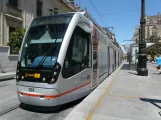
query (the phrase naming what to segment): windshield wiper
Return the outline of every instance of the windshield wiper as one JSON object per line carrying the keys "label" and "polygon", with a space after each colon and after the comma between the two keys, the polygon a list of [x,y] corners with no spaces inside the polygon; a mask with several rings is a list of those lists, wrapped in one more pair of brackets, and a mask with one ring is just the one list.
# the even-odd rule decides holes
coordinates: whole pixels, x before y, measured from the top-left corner
{"label": "windshield wiper", "polygon": [[[58,32],[56,32],[56,39],[55,40],[54,45],[55,46],[51,45],[46,53],[44,53],[43,57],[38,64],[38,65],[35,72],[39,72],[39,71],[43,66],[44,61],[45,61],[48,56],[46,56],[48,53],[48,51],[49,53],[52,47],[54,51],[56,47],[56,43],[58,38]],[[51,32],[48,25],[47,24],[46,29],[49,33],[49,34],[52,39]],[[52,57],[51,55],[51,59],[52,61]]]}
{"label": "windshield wiper", "polygon": [[[51,52],[51,48],[53,48],[54,51],[56,47],[56,43],[57,39],[56,38],[54,45],[51,45],[46,53],[44,53],[43,57],[38,64],[35,72],[39,72],[39,71],[43,66],[44,61],[45,61],[48,56],[47,55],[50,50]],[[52,57],[51,56],[51,58],[52,58]]]}

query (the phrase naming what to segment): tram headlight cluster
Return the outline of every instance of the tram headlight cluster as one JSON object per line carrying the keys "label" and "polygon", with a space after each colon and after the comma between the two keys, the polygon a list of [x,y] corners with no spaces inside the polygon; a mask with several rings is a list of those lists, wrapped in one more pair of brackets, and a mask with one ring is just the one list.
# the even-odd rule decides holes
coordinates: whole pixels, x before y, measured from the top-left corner
{"label": "tram headlight cluster", "polygon": [[22,81],[24,78],[24,76],[21,76]]}
{"label": "tram headlight cluster", "polygon": [[16,77],[16,81],[18,82],[21,78],[21,76],[19,72],[21,71],[19,70],[21,65],[20,61],[18,61],[17,64]]}
{"label": "tram headlight cluster", "polygon": [[47,80],[49,80],[48,83],[51,84],[55,83],[57,81],[61,68],[61,66],[57,61],[53,67],[53,72],[52,77]]}
{"label": "tram headlight cluster", "polygon": [[23,78],[20,74],[16,73],[16,81],[18,82]]}
{"label": "tram headlight cluster", "polygon": [[46,78],[43,78],[42,81],[45,82],[46,80]]}
{"label": "tram headlight cluster", "polygon": [[16,72],[16,80],[18,83],[21,78],[22,80],[22,78],[20,74],[18,69]]}
{"label": "tram headlight cluster", "polygon": [[17,74],[16,79],[19,79],[19,76]]}
{"label": "tram headlight cluster", "polygon": [[21,76],[20,73],[17,72],[16,75],[16,81],[18,82],[22,79],[23,81],[24,77],[25,76]]}

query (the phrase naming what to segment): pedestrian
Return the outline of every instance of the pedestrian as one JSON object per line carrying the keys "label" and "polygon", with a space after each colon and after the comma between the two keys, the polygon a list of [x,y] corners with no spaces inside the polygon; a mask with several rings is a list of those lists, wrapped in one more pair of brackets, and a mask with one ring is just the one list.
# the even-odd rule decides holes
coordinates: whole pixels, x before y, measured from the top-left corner
{"label": "pedestrian", "polygon": [[161,66],[161,57],[158,55],[157,54],[156,61],[156,65],[157,73],[160,74],[161,72],[160,68]]}

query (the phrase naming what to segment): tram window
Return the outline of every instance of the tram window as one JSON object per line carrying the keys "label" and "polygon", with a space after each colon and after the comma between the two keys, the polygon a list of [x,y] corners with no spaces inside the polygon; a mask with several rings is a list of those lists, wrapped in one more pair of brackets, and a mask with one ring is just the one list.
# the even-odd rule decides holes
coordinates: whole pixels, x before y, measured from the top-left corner
{"label": "tram window", "polygon": [[88,50],[89,54],[88,52],[89,57],[88,66],[90,69],[92,66],[92,49],[91,40],[91,36],[90,35],[88,36],[89,38],[87,42],[89,42],[87,44],[89,45],[87,46],[89,51]]}
{"label": "tram window", "polygon": [[73,34],[69,45],[68,48],[66,56],[64,63],[64,65],[62,73],[63,77],[66,78],[70,77],[80,72],[90,66],[89,63],[89,34],[87,33],[79,27],[77,26],[75,29]]}

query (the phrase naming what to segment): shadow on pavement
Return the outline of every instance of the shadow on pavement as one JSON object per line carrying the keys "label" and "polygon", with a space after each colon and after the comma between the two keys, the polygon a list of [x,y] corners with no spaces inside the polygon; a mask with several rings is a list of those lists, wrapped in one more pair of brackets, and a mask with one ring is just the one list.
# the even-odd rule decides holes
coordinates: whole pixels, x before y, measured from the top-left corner
{"label": "shadow on pavement", "polygon": [[161,105],[160,107],[158,104],[155,103],[161,103],[161,100],[153,99],[144,98],[140,98],[141,101],[148,102],[152,104],[160,109],[161,109]]}
{"label": "shadow on pavement", "polygon": [[129,65],[130,64],[125,64],[120,68],[123,70],[130,70]]}
{"label": "shadow on pavement", "polygon": [[139,75],[135,72],[137,71],[132,71],[128,72],[128,73],[136,75]]}
{"label": "shadow on pavement", "polygon": [[14,80],[14,77],[12,78],[0,79],[0,82],[9,81],[10,80]]}
{"label": "shadow on pavement", "polygon": [[51,107],[53,106],[49,107],[47,107],[33,106],[22,103],[21,103],[19,107],[24,110],[30,111],[30,112],[45,113],[49,113],[47,114],[54,113],[58,113],[65,110],[73,107],[79,104],[85,97],[81,98],[72,102],[65,104],[64,104],[60,106]]}
{"label": "shadow on pavement", "polygon": [[155,75],[160,75],[157,73],[151,73]]}

